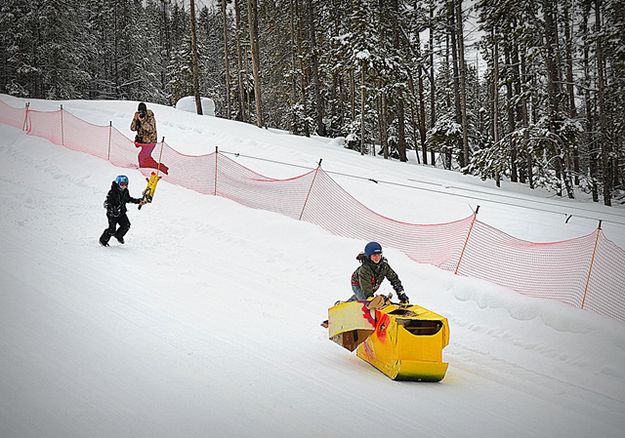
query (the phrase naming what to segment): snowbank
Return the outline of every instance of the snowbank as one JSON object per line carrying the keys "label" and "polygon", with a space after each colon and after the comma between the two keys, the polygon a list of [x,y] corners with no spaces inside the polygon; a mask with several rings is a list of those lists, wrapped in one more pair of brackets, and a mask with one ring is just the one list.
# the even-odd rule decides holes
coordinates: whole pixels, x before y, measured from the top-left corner
{"label": "snowbank", "polygon": [[[180,110],[189,112],[196,113],[196,104],[194,96],[187,96],[178,100],[175,107]],[[213,99],[202,97],[200,98],[202,107],[203,115],[215,116],[215,104]]]}

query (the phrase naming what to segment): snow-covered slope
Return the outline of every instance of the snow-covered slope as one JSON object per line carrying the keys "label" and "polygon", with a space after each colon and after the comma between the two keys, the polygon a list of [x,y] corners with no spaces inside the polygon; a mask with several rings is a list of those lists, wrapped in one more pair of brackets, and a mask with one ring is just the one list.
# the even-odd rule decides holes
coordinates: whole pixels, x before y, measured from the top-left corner
{"label": "snow-covered slope", "polygon": [[[270,213],[246,208],[232,202],[161,183],[154,203],[139,211],[130,207],[131,228],[125,244],[101,249],[96,240],[106,224],[102,202],[111,181],[121,171],[103,160],[64,149],[0,124],[0,200],[0,436],[256,436],[347,436],[546,437],[620,437],[625,426],[625,329],[623,324],[557,303],[528,298],[503,288],[414,263],[398,251],[384,251],[413,301],[449,317],[452,340],[443,355],[451,367],[441,384],[394,382],[329,340],[319,323],[334,300],[349,297],[349,277],[357,262],[354,258],[365,242],[336,237],[314,226]],[[206,153],[218,145],[223,149],[311,166],[321,157],[327,169],[402,182],[415,178],[450,192],[480,189],[490,199],[490,223],[518,236],[535,240],[550,240],[582,234],[595,227],[590,220],[574,219],[564,226],[564,216],[524,210],[495,203],[506,191],[454,174],[370,158],[362,159],[321,139],[300,139],[210,117],[201,118],[154,105],[161,135],[183,152]],[[467,200],[446,194],[378,185],[337,177],[338,182],[366,204],[386,215],[417,222],[442,221],[467,215]],[[66,102],[63,107],[97,124],[128,124],[135,102]],[[240,162],[266,175],[282,177],[300,173],[300,169],[240,158]],[[589,204],[550,201],[570,212],[592,210],[598,215],[623,212]],[[130,191],[136,197],[144,186],[139,172],[123,170],[131,178]],[[520,190],[518,203],[531,205],[537,198]],[[55,103],[37,101],[34,106],[53,108]],[[410,208],[413,200],[427,208]],[[607,235],[619,243],[617,232]]]}

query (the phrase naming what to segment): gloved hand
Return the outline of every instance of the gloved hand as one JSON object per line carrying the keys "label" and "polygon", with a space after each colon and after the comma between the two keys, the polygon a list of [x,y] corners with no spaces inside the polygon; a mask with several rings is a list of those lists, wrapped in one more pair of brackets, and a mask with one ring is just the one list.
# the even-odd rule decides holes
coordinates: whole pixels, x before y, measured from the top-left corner
{"label": "gloved hand", "polygon": [[399,299],[401,304],[404,304],[409,302],[409,298],[405,293],[404,291],[400,291],[402,292],[398,292],[397,295]]}

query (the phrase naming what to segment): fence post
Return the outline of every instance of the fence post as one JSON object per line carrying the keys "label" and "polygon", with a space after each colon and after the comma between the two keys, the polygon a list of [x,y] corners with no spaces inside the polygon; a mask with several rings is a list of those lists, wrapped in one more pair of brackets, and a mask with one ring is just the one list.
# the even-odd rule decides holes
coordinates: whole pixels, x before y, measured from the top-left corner
{"label": "fence post", "polygon": [[218,154],[219,154],[218,150],[218,146],[216,146],[215,149],[215,158],[214,177],[214,196],[218,195],[217,194],[217,183],[218,163]]}
{"label": "fence post", "polygon": [[162,155],[163,150],[164,142],[165,137],[163,136],[162,138],[160,151],[159,156],[159,158],[157,168],[157,176],[159,175],[160,171]]}
{"label": "fence post", "polygon": [[109,121],[108,143],[107,156],[107,161],[111,162],[110,161],[111,146],[112,138],[112,121]]}
{"label": "fence post", "polygon": [[459,270],[462,259],[466,248],[469,241],[470,236],[479,211],[480,206],[478,205],[473,215],[473,218],[470,225],[460,256],[453,274],[457,275]]}
{"label": "fence post", "polygon": [[25,131],[29,132],[30,130],[29,116],[28,115],[29,110],[30,102],[26,102],[25,105],[25,116],[24,118],[22,130]]}
{"label": "fence post", "polygon": [[61,120],[60,118],[61,124],[61,143],[64,147],[65,146],[64,139],[64,115],[63,106],[61,103],[60,107],[61,115]]}
{"label": "fence post", "polygon": [[303,206],[302,210],[298,219],[299,220],[301,220],[303,216],[304,212],[306,206],[311,192],[317,175],[321,167],[322,159],[320,159],[318,165],[318,166],[315,170],[315,172],[310,186]]}
{"label": "fence post", "polygon": [[598,227],[596,231],[596,237],[588,273],[584,291],[580,308],[584,309],[585,300],[587,295],[590,280],[595,260],[598,243],[599,239],[602,229],[602,220],[599,220]]}

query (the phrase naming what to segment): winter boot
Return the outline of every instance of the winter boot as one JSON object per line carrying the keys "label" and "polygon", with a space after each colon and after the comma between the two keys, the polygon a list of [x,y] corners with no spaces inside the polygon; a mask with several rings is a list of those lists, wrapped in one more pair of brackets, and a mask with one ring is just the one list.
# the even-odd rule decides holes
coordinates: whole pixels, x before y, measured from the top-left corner
{"label": "winter boot", "polygon": [[110,234],[109,234],[108,230],[105,230],[99,239],[99,243],[104,247],[108,247],[109,245]]}

